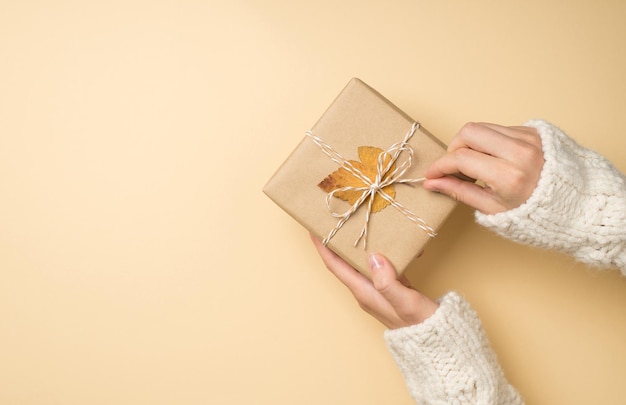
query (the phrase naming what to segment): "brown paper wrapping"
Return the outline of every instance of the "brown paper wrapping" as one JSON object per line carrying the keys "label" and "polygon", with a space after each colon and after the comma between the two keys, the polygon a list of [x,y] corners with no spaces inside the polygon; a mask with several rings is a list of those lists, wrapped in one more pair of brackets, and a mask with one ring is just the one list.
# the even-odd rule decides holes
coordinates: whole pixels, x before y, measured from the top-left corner
{"label": "brown paper wrapping", "polygon": [[[348,160],[358,160],[357,150],[358,146],[373,146],[386,150],[394,144],[401,141],[415,121],[361,80],[354,78],[347,85],[312,129],[313,134],[319,137]],[[339,168],[310,138],[305,137],[264,187],[263,191],[279,206],[319,239],[324,239],[339,219],[330,215],[326,205],[326,193],[317,186],[327,176]],[[365,203],[350,218],[330,241],[327,246],[362,273],[368,275],[368,257],[370,253],[381,253],[388,257],[398,272],[402,273],[414,258],[420,253],[431,237],[391,205],[378,212],[372,214],[369,223],[367,247],[364,251],[362,245],[353,246],[364,224],[366,207]],[[425,221],[431,227],[437,231],[456,205],[455,201],[443,195],[426,191],[420,183],[414,185],[395,184],[396,200]],[[420,127],[409,142],[415,153],[412,166],[402,178],[420,178],[431,163],[445,153],[445,145]],[[333,207],[349,209],[349,204],[333,197]]]}

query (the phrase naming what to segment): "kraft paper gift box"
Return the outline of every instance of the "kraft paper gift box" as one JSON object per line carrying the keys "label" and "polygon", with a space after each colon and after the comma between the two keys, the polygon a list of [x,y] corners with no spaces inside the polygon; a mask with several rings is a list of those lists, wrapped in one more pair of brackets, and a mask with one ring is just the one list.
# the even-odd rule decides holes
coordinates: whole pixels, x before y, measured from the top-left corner
{"label": "kraft paper gift box", "polygon": [[[384,170],[397,149],[389,149],[411,136],[405,144],[413,150],[410,166],[398,179],[421,179],[425,170],[433,161],[445,154],[446,146],[380,94],[360,80],[353,78],[268,182],[263,190],[275,203],[321,240],[326,239],[331,231],[336,231],[326,245],[362,273],[368,275],[368,257],[370,253],[380,253],[388,257],[400,275],[423,249],[456,206],[455,200],[441,194],[425,191],[420,182],[392,184],[395,197],[389,187],[381,188],[394,204],[380,196],[373,201],[374,205],[388,205],[377,212],[368,213],[370,185],[345,169],[340,175],[335,172],[348,160],[373,183],[378,172]],[[408,164],[410,152],[406,148],[401,151],[394,165],[382,179],[388,179],[393,175],[392,171]],[[338,227],[342,215],[353,208],[351,203],[364,193],[363,203]],[[368,154],[369,170],[358,164],[359,148],[365,146],[381,149],[364,148]],[[329,197],[333,186],[354,188],[337,190]],[[367,235],[358,239],[365,226]],[[388,155],[378,158],[381,151],[387,151]],[[325,181],[325,191],[318,185]],[[324,147],[337,162],[324,152]],[[344,199],[339,198],[343,191]]]}

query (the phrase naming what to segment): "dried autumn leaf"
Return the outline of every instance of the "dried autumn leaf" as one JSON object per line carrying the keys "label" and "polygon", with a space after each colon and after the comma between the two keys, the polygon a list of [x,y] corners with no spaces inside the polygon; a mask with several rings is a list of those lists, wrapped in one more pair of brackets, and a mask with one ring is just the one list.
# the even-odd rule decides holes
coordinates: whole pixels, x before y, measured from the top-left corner
{"label": "dried autumn leaf", "polygon": [[[358,170],[372,181],[376,179],[378,158],[383,151],[382,149],[376,147],[366,146],[360,146],[358,149],[359,161],[350,160],[349,162]],[[328,193],[346,187],[366,187],[366,184],[361,180],[342,167],[329,175],[321,182],[317,186]],[[351,204],[355,203],[363,193],[363,191],[342,191],[334,194],[334,196]],[[372,206],[372,212],[378,212],[390,204],[376,192]],[[392,184],[383,188],[382,191],[391,197],[395,199],[395,190]],[[384,164],[388,164],[390,160],[390,156],[386,156]],[[391,172],[396,168],[394,163],[388,172]]]}

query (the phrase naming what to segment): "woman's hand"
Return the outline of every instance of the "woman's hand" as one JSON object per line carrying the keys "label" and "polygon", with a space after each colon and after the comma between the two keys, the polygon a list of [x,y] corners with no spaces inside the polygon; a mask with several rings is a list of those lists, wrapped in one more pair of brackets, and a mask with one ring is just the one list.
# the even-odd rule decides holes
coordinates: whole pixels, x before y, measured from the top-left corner
{"label": "woman's hand", "polygon": [[423,295],[411,287],[408,280],[402,276],[398,278],[395,269],[384,256],[376,254],[370,256],[371,281],[321,243],[318,239],[311,235],[312,240],[326,266],[351,292],[356,299],[360,307],[389,328],[394,329],[420,323],[432,315],[438,309],[438,304]]}
{"label": "woman's hand", "polygon": [[[528,199],[536,187],[544,162],[541,140],[535,128],[521,126],[509,127],[485,123],[467,123],[450,143],[446,154],[431,165],[425,173],[426,181],[422,184],[426,190],[441,192],[486,214],[494,214],[516,208]],[[480,181],[483,185],[459,179],[455,174],[461,174]]]}
{"label": "woman's hand", "polygon": [[[519,126],[509,127],[484,123],[470,123],[465,125],[451,142],[445,155],[433,163],[425,173],[424,189],[441,192],[486,214],[494,214],[516,208],[527,200],[535,189],[544,163],[541,140],[535,128]],[[326,266],[353,294],[361,308],[392,329],[419,324],[436,312],[438,304],[412,288],[405,277],[398,277],[394,268],[384,256],[376,254],[370,256],[371,281],[360,273],[312,236],[312,240]],[[454,176],[459,174],[480,180],[478,184],[471,181],[466,181]]]}

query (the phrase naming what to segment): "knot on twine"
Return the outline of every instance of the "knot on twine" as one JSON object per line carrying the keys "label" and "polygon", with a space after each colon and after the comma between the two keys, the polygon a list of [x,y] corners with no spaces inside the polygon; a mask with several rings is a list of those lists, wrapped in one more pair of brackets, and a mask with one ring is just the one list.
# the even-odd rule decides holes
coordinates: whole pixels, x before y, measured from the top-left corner
{"label": "knot on twine", "polygon": [[[326,195],[326,205],[331,215],[340,219],[322,242],[325,246],[343,225],[347,222],[357,209],[367,201],[367,207],[364,226],[354,244],[355,248],[362,239],[364,250],[367,245],[367,232],[375,195],[379,195],[392,206],[400,211],[403,215],[414,223],[431,237],[436,236],[436,232],[423,220],[401,204],[383,190],[385,187],[396,184],[410,184],[422,182],[426,178],[406,179],[402,178],[413,162],[414,151],[408,142],[419,127],[420,123],[414,122],[411,128],[400,142],[394,144],[387,150],[379,154],[377,161],[376,174],[374,180],[372,180],[320,138],[313,134],[311,130],[306,130],[306,135],[333,161],[364,183],[362,187],[349,186],[335,189]],[[335,194],[347,191],[361,193],[358,199],[345,212],[337,212],[331,206],[331,201]],[[392,171],[390,171],[403,151],[407,153],[407,158]],[[388,156],[390,158],[385,165]]]}

